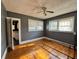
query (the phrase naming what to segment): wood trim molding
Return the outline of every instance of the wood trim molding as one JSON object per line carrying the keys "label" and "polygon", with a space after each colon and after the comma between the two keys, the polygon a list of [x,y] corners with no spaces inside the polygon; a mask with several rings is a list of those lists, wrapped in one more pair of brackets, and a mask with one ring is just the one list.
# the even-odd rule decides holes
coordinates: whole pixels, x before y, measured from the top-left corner
{"label": "wood trim molding", "polygon": [[64,42],[54,39],[53,39],[46,37],[39,37],[41,38],[36,38],[31,40],[23,41],[21,41],[21,44],[27,43],[39,40],[43,39],[47,39],[53,41],[58,42],[58,43],[70,48],[74,48],[74,45]]}
{"label": "wood trim molding", "polygon": [[20,45],[21,44],[27,43],[31,42],[43,39],[46,37],[38,37],[40,38],[30,39],[32,40],[21,41]]}
{"label": "wood trim molding", "polygon": [[49,38],[47,37],[43,37],[46,39],[53,41],[58,42],[58,43],[70,48],[74,48],[74,45],[64,42],[54,39]]}

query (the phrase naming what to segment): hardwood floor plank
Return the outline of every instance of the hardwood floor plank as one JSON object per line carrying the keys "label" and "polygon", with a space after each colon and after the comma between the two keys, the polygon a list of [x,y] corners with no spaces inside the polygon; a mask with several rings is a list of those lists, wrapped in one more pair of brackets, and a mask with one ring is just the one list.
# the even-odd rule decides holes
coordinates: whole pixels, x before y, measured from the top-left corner
{"label": "hardwood floor plank", "polygon": [[50,52],[52,52],[50,53],[56,56],[60,59],[64,59],[62,58],[67,59],[67,56],[53,49],[49,48],[50,47],[43,45],[45,46],[41,46],[44,48]]}
{"label": "hardwood floor plank", "polygon": [[46,41],[42,41],[42,43],[58,51],[70,57],[74,58],[74,55],[77,53],[73,50],[75,49],[71,49],[59,44],[53,41],[52,42]]}
{"label": "hardwood floor plank", "polygon": [[8,52],[7,57],[6,55],[6,59],[74,59],[75,50],[74,52],[74,50],[64,46],[60,44],[59,46],[59,43],[52,41],[52,42],[48,40],[44,39],[45,40],[40,40],[33,42],[20,45],[15,46],[15,49],[12,51]]}

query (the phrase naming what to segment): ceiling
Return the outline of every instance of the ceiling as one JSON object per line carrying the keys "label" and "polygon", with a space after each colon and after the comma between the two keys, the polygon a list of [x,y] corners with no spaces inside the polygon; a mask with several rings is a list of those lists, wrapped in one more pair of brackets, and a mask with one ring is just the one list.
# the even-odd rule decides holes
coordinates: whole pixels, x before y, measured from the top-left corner
{"label": "ceiling", "polygon": [[[78,10],[77,9],[76,3],[77,4],[76,0],[2,0],[3,3],[7,11],[9,11],[22,14],[35,17],[43,19],[46,19],[51,17],[55,17],[55,16],[67,13],[74,11]],[[47,13],[47,16],[46,16],[42,13],[36,13],[40,11],[39,8],[36,7],[40,7],[43,3],[44,5],[43,6],[47,7],[47,10],[54,11],[54,13]],[[36,8],[37,8],[37,9],[36,10]]]}

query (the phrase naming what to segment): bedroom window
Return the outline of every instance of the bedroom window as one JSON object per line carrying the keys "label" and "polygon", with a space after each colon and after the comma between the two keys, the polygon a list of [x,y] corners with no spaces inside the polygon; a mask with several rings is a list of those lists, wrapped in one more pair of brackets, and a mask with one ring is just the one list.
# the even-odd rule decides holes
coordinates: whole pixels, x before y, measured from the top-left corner
{"label": "bedroom window", "polygon": [[72,32],[73,30],[74,23],[73,22],[74,18],[70,17],[71,18],[67,18],[60,20],[59,21],[59,31],[67,31]]}
{"label": "bedroom window", "polygon": [[49,24],[49,29],[48,27],[49,31],[57,31],[57,20],[52,20],[54,21],[50,21]]}
{"label": "bedroom window", "polygon": [[29,19],[28,22],[28,31],[43,31],[43,21],[35,20]]}
{"label": "bedroom window", "polygon": [[74,17],[67,17],[69,18],[64,18],[56,20],[49,21],[48,28],[49,31],[60,31],[69,32],[73,32],[74,30]]}

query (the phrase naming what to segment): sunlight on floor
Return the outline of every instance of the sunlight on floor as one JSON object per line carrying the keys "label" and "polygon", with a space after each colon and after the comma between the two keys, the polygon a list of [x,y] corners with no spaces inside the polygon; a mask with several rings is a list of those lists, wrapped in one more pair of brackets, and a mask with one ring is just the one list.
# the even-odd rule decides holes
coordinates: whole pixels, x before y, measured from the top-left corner
{"label": "sunlight on floor", "polygon": [[33,55],[30,53],[31,54],[20,56],[20,58],[18,59],[34,59]]}
{"label": "sunlight on floor", "polygon": [[[40,49],[36,50],[33,54],[33,52],[26,55],[20,56],[20,59],[35,59],[33,58],[40,59],[50,59],[49,53],[42,49]],[[37,56],[34,56],[35,55]]]}
{"label": "sunlight on floor", "polygon": [[15,50],[16,49],[27,47],[33,46],[36,45],[32,43],[30,44],[25,45],[15,46]]}
{"label": "sunlight on floor", "polygon": [[49,55],[45,50],[41,49],[40,49],[36,51],[36,59],[49,59],[50,56]]}

